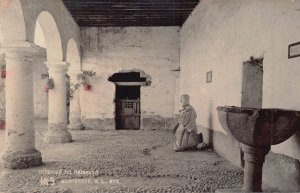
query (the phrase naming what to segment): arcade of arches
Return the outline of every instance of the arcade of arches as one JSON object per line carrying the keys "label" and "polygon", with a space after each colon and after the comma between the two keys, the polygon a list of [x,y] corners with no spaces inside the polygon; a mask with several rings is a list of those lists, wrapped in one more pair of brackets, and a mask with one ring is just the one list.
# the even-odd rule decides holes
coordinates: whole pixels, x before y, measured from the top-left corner
{"label": "arcade of arches", "polygon": [[[217,106],[231,106],[300,111],[300,75],[300,51],[298,42],[300,42],[300,0],[271,0],[267,1],[255,0],[238,1],[234,0],[201,0],[182,26],[79,27],[62,0],[0,0],[0,67],[6,74],[2,76],[0,92],[1,112],[1,125],[5,120],[5,128],[0,129],[0,145],[2,166],[0,168],[0,192],[56,192],[55,188],[72,192],[96,191],[105,192],[146,192],[152,190],[171,192],[221,191],[225,188],[242,188],[243,169],[248,170],[256,160],[249,157],[241,141],[228,132],[232,126],[220,123]],[[265,190],[300,192],[300,124],[283,143],[272,145],[263,161],[262,183]],[[203,136],[202,144],[208,149],[202,151],[174,153],[172,146],[174,142],[172,132],[177,120],[180,108],[180,98],[181,94],[189,94],[190,102],[197,112],[197,133]],[[119,185],[102,187],[94,183],[91,187],[74,182],[78,189],[44,178],[39,171],[57,172],[64,171],[63,163],[68,163],[66,168],[74,166],[83,177],[82,168],[96,179],[123,179],[124,187]],[[19,176],[29,175],[34,172],[36,177],[28,177],[29,181],[12,189],[6,179],[16,182]],[[68,179],[68,175],[59,173],[54,177]],[[244,189],[251,179],[244,177]],[[224,180],[218,180],[218,173]],[[107,169],[98,164],[106,164]],[[149,180],[148,185],[143,179]],[[287,120],[281,120],[280,125]],[[101,172],[93,175],[94,171]],[[115,147],[112,142],[118,143]],[[132,181],[123,172],[129,175]],[[239,135],[244,131],[238,131]]]}

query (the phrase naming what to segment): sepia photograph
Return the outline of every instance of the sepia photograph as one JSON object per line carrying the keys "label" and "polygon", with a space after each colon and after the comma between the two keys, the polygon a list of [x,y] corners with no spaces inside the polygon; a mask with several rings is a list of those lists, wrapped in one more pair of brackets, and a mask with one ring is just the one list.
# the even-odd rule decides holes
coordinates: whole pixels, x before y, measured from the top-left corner
{"label": "sepia photograph", "polygon": [[300,0],[0,0],[0,193],[192,193],[207,192],[218,193],[253,192],[300,192]]}

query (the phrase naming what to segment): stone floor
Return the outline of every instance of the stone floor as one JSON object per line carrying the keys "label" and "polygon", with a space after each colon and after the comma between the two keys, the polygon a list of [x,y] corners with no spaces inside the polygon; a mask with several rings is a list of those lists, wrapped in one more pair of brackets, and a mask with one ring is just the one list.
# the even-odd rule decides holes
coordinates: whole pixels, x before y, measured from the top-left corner
{"label": "stone floor", "polygon": [[[46,126],[46,121],[36,122],[37,148],[42,152],[44,165],[35,168],[19,170],[5,170],[1,167],[0,184],[0,192],[47,192],[51,193],[58,192],[72,193],[97,192],[188,192],[211,192],[217,189],[239,187],[242,185],[242,180],[243,174],[242,170],[233,166],[227,161],[210,151],[179,152],[177,153],[173,151],[173,133],[166,131],[147,131],[143,130],[137,131],[101,131],[97,130],[81,131],[72,131],[74,141],[72,143],[52,145],[45,144],[42,140],[42,136]],[[0,129],[0,150],[3,151],[4,132]]]}

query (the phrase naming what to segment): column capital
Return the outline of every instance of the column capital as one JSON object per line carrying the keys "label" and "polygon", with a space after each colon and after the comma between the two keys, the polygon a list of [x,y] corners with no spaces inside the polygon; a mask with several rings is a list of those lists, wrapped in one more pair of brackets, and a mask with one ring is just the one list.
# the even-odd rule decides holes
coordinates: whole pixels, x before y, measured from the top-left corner
{"label": "column capital", "polygon": [[27,48],[32,46],[33,44],[34,46],[34,43],[26,41],[5,41],[0,44],[1,46],[1,48],[12,48],[23,47],[27,47]]}
{"label": "column capital", "polygon": [[70,64],[64,61],[46,61],[48,62],[44,62],[47,66],[49,70],[49,72],[66,72],[68,69],[69,65]]}
{"label": "column capital", "polygon": [[82,71],[78,69],[73,69],[69,68],[67,73],[69,74],[67,75],[73,76],[77,76],[77,75],[82,73]]}
{"label": "column capital", "polygon": [[244,153],[244,160],[247,161],[254,163],[261,163],[261,164],[265,161],[265,157],[268,152],[269,152],[270,148],[271,147],[256,147],[243,144],[241,144],[242,150]]}
{"label": "column capital", "polygon": [[19,60],[31,62],[34,60],[34,55],[40,53],[41,49],[42,50],[44,49],[40,47],[31,42],[25,41],[5,41],[0,44],[0,52],[4,53],[6,61],[7,60]]}
{"label": "column capital", "polygon": [[48,61],[44,62],[46,65],[51,67],[52,66],[69,66],[70,64],[68,62],[64,61],[57,60],[59,61]]}

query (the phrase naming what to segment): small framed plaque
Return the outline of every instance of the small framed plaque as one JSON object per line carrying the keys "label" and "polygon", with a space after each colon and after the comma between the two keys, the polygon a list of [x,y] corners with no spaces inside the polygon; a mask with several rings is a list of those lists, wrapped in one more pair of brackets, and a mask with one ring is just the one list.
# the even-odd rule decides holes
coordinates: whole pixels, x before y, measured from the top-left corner
{"label": "small framed plaque", "polygon": [[211,83],[212,81],[212,71],[208,71],[207,73],[206,80],[207,83]]}
{"label": "small framed plaque", "polygon": [[49,78],[49,74],[42,74],[41,77],[43,79]]}
{"label": "small framed plaque", "polygon": [[291,58],[300,57],[300,42],[295,43],[291,44],[290,43],[288,50],[288,56],[289,60]]}

